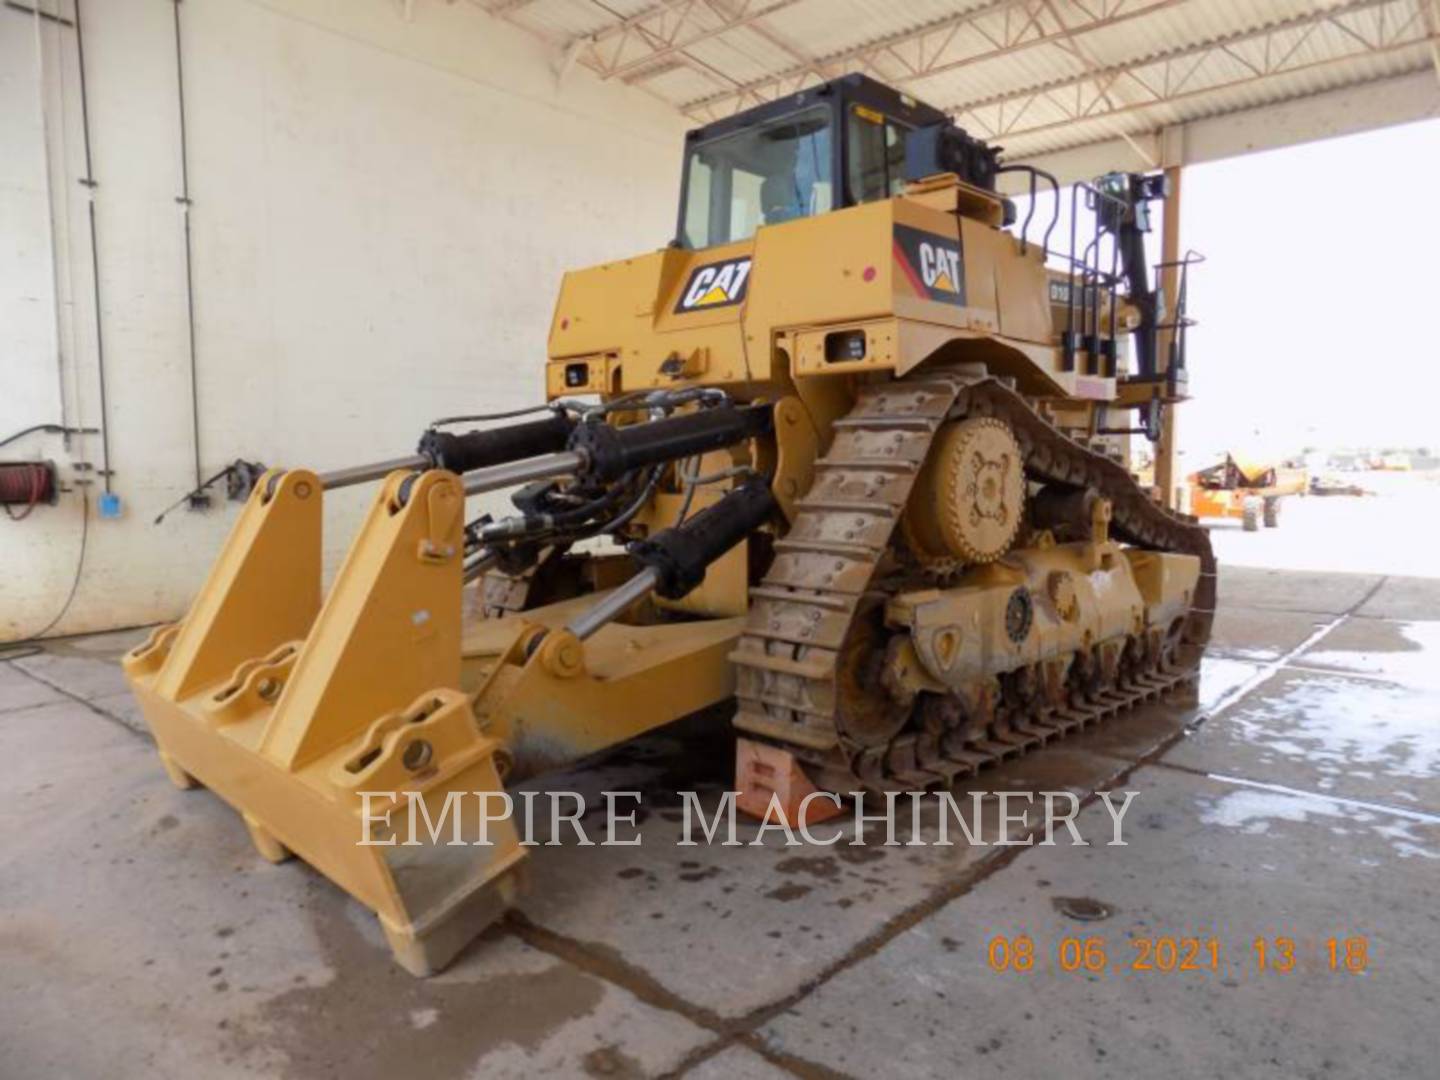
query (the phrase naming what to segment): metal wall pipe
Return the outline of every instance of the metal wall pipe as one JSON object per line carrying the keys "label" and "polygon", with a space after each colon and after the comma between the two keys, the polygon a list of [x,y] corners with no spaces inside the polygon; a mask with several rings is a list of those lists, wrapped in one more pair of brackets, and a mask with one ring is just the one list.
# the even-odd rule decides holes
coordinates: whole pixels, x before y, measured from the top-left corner
{"label": "metal wall pipe", "polygon": [[85,176],[78,182],[87,189],[87,210],[90,244],[95,330],[97,384],[99,400],[101,447],[102,461],[100,470],[106,495],[112,492],[112,469],[110,457],[109,418],[107,391],[95,202],[96,183],[92,160],[87,88],[80,0],[76,0],[74,14],[75,37],[85,164]]}
{"label": "metal wall pipe", "polygon": [[[172,3],[177,95],[181,192],[176,198],[183,215],[185,288],[191,406],[193,463],[194,481],[197,490],[202,489],[201,439],[194,303],[194,282],[192,248],[191,210],[192,204],[188,182],[188,144],[185,105],[185,84],[181,45],[180,0]],[[209,505],[207,494],[204,505]],[[191,509],[198,505],[192,501]]]}

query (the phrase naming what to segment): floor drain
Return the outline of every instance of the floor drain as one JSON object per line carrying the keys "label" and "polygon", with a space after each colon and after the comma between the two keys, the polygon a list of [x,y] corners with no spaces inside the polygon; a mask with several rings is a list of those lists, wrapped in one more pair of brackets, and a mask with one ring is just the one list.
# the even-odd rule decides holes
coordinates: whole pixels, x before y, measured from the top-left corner
{"label": "floor drain", "polygon": [[1057,911],[1066,916],[1081,921],[1100,921],[1108,918],[1115,912],[1112,907],[1095,899],[1080,897],[1054,897],[1052,902]]}

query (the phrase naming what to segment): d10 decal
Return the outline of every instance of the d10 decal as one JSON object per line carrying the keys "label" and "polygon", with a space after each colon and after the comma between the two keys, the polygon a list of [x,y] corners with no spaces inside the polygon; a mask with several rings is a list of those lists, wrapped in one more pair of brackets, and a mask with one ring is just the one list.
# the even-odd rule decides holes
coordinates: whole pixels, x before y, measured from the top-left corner
{"label": "d10 decal", "polygon": [[751,267],[751,256],[737,258],[698,266],[691,272],[674,310],[678,314],[726,306],[740,303],[745,299]]}
{"label": "d10 decal", "polygon": [[894,228],[893,255],[904,278],[918,297],[965,306],[964,262],[958,239],[897,224]]}

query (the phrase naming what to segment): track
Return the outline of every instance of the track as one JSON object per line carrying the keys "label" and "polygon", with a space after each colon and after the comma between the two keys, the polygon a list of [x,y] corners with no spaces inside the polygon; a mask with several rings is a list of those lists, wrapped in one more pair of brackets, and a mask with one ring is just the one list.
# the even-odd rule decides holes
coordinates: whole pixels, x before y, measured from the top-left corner
{"label": "track", "polygon": [[[992,376],[942,369],[907,379],[864,386],[849,414],[836,422],[836,436],[826,456],[816,462],[812,483],[765,579],[752,589],[748,623],[731,657],[737,668],[737,728],[785,745],[812,768],[818,783],[834,791],[857,782],[870,789],[919,788],[943,784],[1156,697],[1194,678],[1213,618],[1216,567],[1207,532],[1192,520],[1154,504],[1122,466],[1075,443],[1038,414],[1025,399]],[[1036,673],[1025,669],[975,687],[973,693],[926,701],[921,709],[895,701],[889,707],[913,712],[899,732],[879,740],[868,735],[863,673],[865,634],[857,632],[887,593],[887,577],[895,568],[896,529],[922,464],[943,422],[969,416],[993,416],[1008,423],[1022,450],[1027,480],[1095,490],[1113,504],[1112,537],[1137,547],[1198,555],[1202,568],[1192,608],[1180,638],[1157,649],[1131,639],[1105,642]]]}

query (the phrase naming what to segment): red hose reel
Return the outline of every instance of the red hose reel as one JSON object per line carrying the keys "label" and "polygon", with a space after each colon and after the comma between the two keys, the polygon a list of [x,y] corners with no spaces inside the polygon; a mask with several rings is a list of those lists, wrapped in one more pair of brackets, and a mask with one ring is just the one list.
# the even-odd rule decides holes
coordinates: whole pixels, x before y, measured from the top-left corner
{"label": "red hose reel", "polygon": [[[56,497],[56,475],[54,463],[47,462],[0,462],[0,505],[4,506],[7,515],[14,520],[21,520],[30,514],[36,505],[54,502]],[[17,514],[10,509],[15,505],[25,508]]]}

